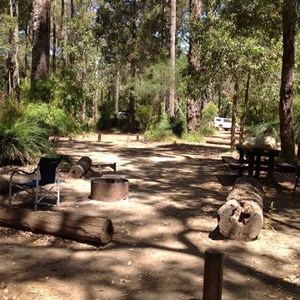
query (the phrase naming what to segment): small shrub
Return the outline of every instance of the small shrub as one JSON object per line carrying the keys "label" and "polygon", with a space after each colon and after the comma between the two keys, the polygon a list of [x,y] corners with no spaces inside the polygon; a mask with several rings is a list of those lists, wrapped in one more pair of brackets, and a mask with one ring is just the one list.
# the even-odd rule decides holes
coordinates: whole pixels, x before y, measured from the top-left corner
{"label": "small shrub", "polygon": [[48,139],[48,134],[45,128],[40,127],[35,123],[33,123],[20,119],[2,122],[0,125],[0,165],[34,163],[42,154],[50,149],[50,145]]}
{"label": "small shrub", "polygon": [[280,140],[279,121],[280,120],[275,120],[267,122],[266,122],[254,125],[250,127],[249,126],[249,131],[255,136],[264,136],[268,135],[272,136],[278,141]]}
{"label": "small shrub", "polygon": [[210,126],[212,129],[213,125],[214,117],[218,116],[218,109],[216,105],[213,102],[209,102],[203,109],[201,115],[201,129],[204,128],[206,129],[204,130],[209,130]]}
{"label": "small shrub", "polygon": [[38,123],[42,127],[44,127],[48,129],[50,135],[57,136],[65,136],[74,131],[74,126],[71,117],[66,114],[63,110],[52,105],[51,106],[45,103],[35,104],[31,103],[26,107],[25,114],[25,118],[29,120],[29,122],[34,122]]}
{"label": "small shrub", "polygon": [[169,123],[170,123],[170,127],[173,134],[177,137],[181,138],[185,131],[185,123],[180,117],[176,116],[175,117],[171,117]]}
{"label": "small shrub", "polygon": [[181,138],[185,132],[185,123],[181,118],[177,116],[169,118],[165,116],[159,123],[154,125],[150,126],[150,128],[145,134],[145,136],[146,140],[153,141],[159,141],[169,139],[175,136],[179,138]]}
{"label": "small shrub", "polygon": [[0,113],[0,165],[33,163],[45,152],[51,149],[48,139],[48,133],[46,129],[41,127],[35,122],[24,118],[24,110],[16,105],[12,100],[8,102],[2,103]]}
{"label": "small shrub", "polygon": [[172,132],[171,127],[167,118],[163,118],[159,123],[154,125],[150,126],[150,128],[145,134],[145,139],[149,141],[160,141],[165,139],[168,137],[172,136]]}
{"label": "small shrub", "polygon": [[204,137],[202,134],[198,133],[187,133],[183,135],[183,140],[189,143],[201,143],[203,141]]}

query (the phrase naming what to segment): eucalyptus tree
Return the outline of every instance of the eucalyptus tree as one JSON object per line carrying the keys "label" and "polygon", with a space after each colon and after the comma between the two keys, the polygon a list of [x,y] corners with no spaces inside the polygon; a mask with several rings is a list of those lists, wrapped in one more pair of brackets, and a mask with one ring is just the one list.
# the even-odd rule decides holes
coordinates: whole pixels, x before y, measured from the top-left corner
{"label": "eucalyptus tree", "polygon": [[33,0],[33,31],[32,54],[32,58],[31,77],[32,83],[40,79],[47,78],[49,74],[50,54],[50,16],[51,0]]}
{"label": "eucalyptus tree", "polygon": [[18,105],[20,102],[20,74],[19,53],[19,48],[20,50],[19,43],[19,1],[17,0],[10,0],[10,6],[11,16],[16,18],[15,19],[14,38],[14,49],[13,62],[12,83],[12,93],[15,100]]}
{"label": "eucalyptus tree", "polygon": [[295,57],[295,42],[297,15],[297,5],[299,1],[295,0],[277,0],[272,2],[265,0],[255,2],[248,0],[239,1],[235,0],[227,1],[228,12],[230,10],[233,22],[242,34],[251,35],[258,34],[264,37],[264,42],[270,45],[271,40],[279,41],[282,40],[282,65],[279,107],[280,130],[282,153],[283,158],[288,161],[293,160],[294,154],[294,135],[293,130],[292,107]]}
{"label": "eucalyptus tree", "polygon": [[172,118],[175,114],[175,99],[176,95],[175,90],[175,77],[176,51],[175,53],[176,47],[176,18],[177,20],[176,11],[176,4],[177,6],[176,0],[170,0],[170,21],[171,19],[170,26],[170,84],[169,95],[167,104],[167,108],[168,116]]}
{"label": "eucalyptus tree", "polygon": [[106,64],[115,68],[115,74],[118,74],[118,70],[122,65],[122,75],[120,79],[120,84],[123,85],[121,98],[128,98],[129,116],[129,130],[133,130],[135,126],[135,113],[137,101],[143,101],[136,98],[135,88],[138,83],[138,79],[149,66],[156,63],[160,60],[166,60],[168,56],[168,48],[170,39],[166,32],[170,27],[165,14],[170,11],[167,7],[165,0],[159,2],[155,1],[128,0],[124,1],[111,0],[109,1],[103,1],[98,10],[97,25],[95,31],[101,43],[100,47]]}
{"label": "eucalyptus tree", "polygon": [[199,33],[201,30],[201,9],[202,1],[198,0],[189,0],[189,22],[188,20],[189,28],[189,41],[188,64],[188,72],[187,88],[188,98],[187,103],[186,114],[187,128],[188,132],[198,132],[200,128],[200,111],[201,107],[199,91],[200,89],[198,86],[199,83],[196,76],[198,72],[201,72],[201,63],[200,59],[201,53],[201,46],[200,42]]}
{"label": "eucalyptus tree", "polygon": [[295,153],[295,146],[293,124],[293,116],[292,112],[293,94],[295,60],[295,40],[296,32],[297,10],[298,0],[284,0],[282,10],[282,20],[283,42],[282,69],[280,93],[279,111],[280,121],[281,148],[283,157],[287,161],[293,161]]}
{"label": "eucalyptus tree", "polygon": [[1,89],[6,97],[11,93],[12,89],[12,68],[13,46],[13,35],[16,24],[15,20],[12,14],[12,10],[9,2],[5,1],[5,3],[1,3],[0,12],[1,12],[0,17],[0,59],[1,65],[0,63],[1,73],[0,79],[1,81]]}

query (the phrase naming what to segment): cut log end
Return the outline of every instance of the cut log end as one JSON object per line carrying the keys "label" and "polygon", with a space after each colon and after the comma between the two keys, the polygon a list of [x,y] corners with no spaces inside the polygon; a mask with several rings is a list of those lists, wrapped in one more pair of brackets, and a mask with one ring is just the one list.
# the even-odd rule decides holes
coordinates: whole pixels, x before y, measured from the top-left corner
{"label": "cut log end", "polygon": [[[225,203],[218,211],[218,225],[217,230],[223,237],[228,239],[243,240],[247,241],[256,239],[261,231],[263,224],[263,190],[261,184],[256,180],[242,177],[237,180],[234,185],[232,190],[229,194]],[[216,236],[215,232],[210,236]]]}
{"label": "cut log end", "polygon": [[73,178],[80,178],[85,174],[86,174],[91,167],[92,165],[92,160],[88,156],[84,156],[78,160],[74,166],[72,166],[69,172],[69,175]]}

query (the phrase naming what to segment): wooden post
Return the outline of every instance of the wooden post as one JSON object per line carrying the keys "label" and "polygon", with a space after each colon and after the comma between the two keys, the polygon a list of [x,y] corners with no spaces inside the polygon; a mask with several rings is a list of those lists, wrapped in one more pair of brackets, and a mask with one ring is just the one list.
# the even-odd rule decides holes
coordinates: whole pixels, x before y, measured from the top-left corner
{"label": "wooden post", "polygon": [[223,253],[217,250],[209,249],[205,251],[204,277],[203,296],[203,300],[222,300],[222,293],[223,271]]}
{"label": "wooden post", "polygon": [[101,142],[101,133],[98,133],[98,142]]}

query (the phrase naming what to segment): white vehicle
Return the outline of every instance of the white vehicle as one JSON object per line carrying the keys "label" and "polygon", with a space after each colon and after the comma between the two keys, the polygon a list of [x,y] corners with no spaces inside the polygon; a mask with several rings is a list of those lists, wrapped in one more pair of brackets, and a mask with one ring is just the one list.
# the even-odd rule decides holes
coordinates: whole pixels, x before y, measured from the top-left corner
{"label": "white vehicle", "polygon": [[[227,130],[231,129],[232,125],[232,123],[231,119],[228,118],[214,117],[214,127],[215,127],[219,130],[223,130],[223,129],[227,131]],[[238,127],[238,125],[236,122],[236,126]]]}

